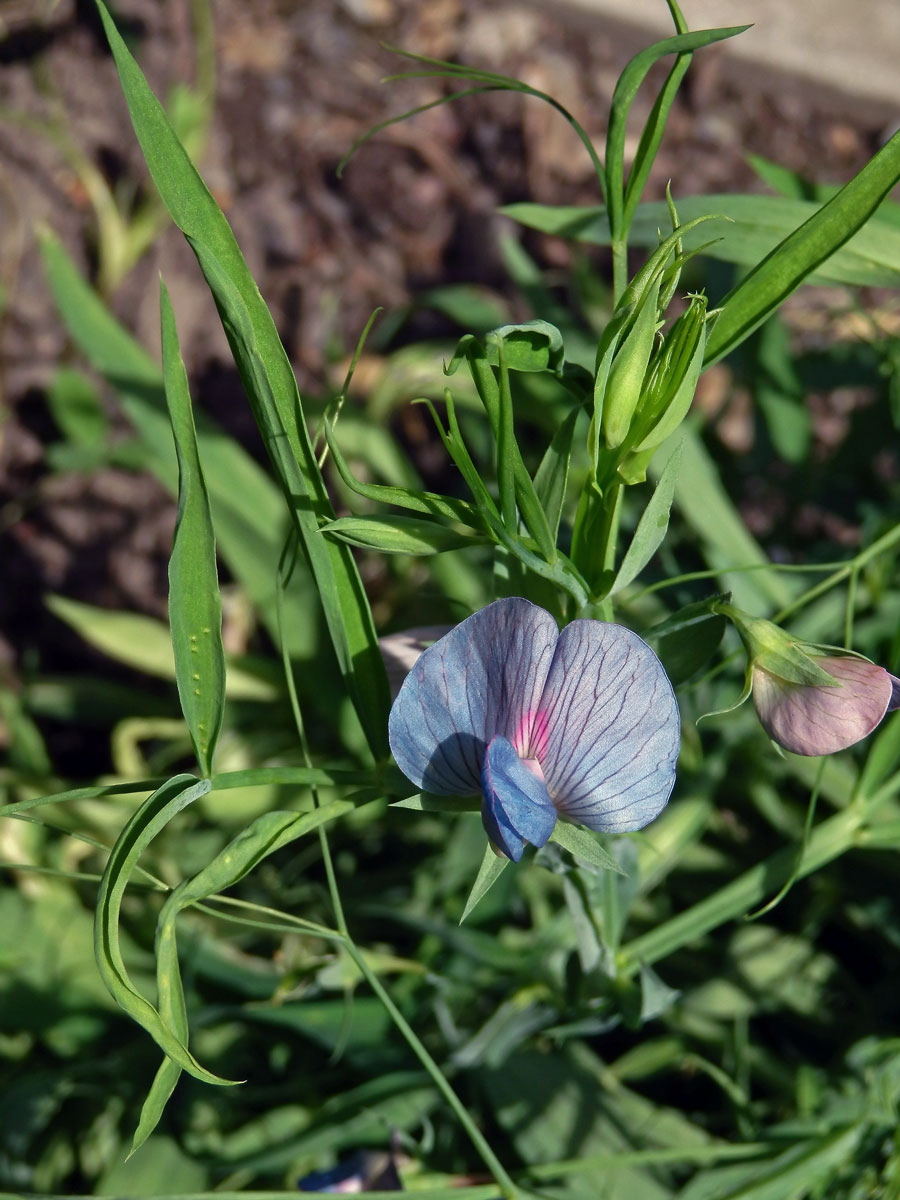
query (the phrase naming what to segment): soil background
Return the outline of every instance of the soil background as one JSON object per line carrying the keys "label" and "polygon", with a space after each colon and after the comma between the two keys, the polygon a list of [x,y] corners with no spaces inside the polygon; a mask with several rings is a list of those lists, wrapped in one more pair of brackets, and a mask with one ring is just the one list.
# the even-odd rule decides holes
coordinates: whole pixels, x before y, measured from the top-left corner
{"label": "soil background", "polygon": [[[513,75],[553,95],[576,115],[599,146],[617,74],[646,40],[632,29],[559,6],[444,0],[214,0],[216,107],[200,169],[230,221],[287,346],[303,391],[328,388],[375,306],[395,310],[424,289],[457,280],[511,293],[497,250],[498,205],[527,199],[551,203],[598,203],[589,161],[570,127],[547,106],[516,94],[483,94],[436,108],[386,130],[360,148],[339,180],[335,168],[352,143],[379,120],[447,93],[448,81],[416,79],[385,85],[383,76],[412,67],[381,44]],[[54,122],[120,192],[140,196],[147,178],[91,0],[7,0],[0,10],[0,275],[4,291],[0,346],[4,416],[0,454],[0,668],[14,685],[24,671],[75,669],[89,652],[39,602],[50,590],[96,604],[163,615],[174,506],[152,477],[120,469],[59,473],[48,463],[47,450],[59,437],[44,396],[57,367],[73,358],[42,274],[33,234],[39,222],[51,227],[91,278],[97,271],[97,221],[72,161],[33,122]],[[744,156],[759,153],[819,181],[844,181],[860,168],[891,132],[891,111],[730,61],[725,46],[698,51],[673,113],[647,196],[660,199],[669,178],[677,194],[763,190]],[[260,455],[258,439],[205,285],[179,232],[166,229],[109,298],[115,314],[158,357],[158,275],[161,270],[173,296],[195,399]],[[114,13],[156,92],[162,96],[195,71],[190,5],[182,0],[117,0]],[[532,256],[564,277],[571,251],[557,239],[521,234]],[[653,100],[655,73],[633,109],[635,131]],[[439,332],[424,316],[407,337]]]}

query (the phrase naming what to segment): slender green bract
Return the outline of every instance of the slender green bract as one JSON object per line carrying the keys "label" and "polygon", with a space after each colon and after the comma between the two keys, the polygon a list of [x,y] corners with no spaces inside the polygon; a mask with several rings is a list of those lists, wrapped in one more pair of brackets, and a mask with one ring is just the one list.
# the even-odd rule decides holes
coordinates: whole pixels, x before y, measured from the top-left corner
{"label": "slender green bract", "polygon": [[163,110],[118,32],[102,1],[97,2],[137,136],[153,179],[171,215],[193,249],[212,292],[242,380],[297,529],[318,590],[342,677],[352,698],[372,753],[379,759],[388,756],[386,733],[390,694],[369,607],[350,548],[345,543],[320,536],[319,525],[334,516],[304,421],[296,380],[270,314],[249,271],[227,221],[178,140]]}
{"label": "slender green bract", "polygon": [[203,774],[211,776],[214,751],[224,715],[225,685],[225,662],[221,628],[222,617],[216,561],[215,540],[208,497],[199,456],[186,373],[180,353],[173,310],[166,287],[161,283],[162,358],[165,387],[179,467],[178,504],[173,548],[169,564],[169,616],[176,671],[176,680],[182,709]]}

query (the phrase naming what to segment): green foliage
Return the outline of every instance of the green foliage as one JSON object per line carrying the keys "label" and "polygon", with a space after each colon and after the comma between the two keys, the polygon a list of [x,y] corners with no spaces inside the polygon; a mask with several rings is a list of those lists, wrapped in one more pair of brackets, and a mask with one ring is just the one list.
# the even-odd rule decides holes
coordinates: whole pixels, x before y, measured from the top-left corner
{"label": "green foliage", "polygon": [[[741,480],[766,475],[769,459],[729,457],[689,408],[703,368],[737,345],[793,502],[827,478],[807,454],[814,428],[800,405],[814,369],[829,378],[847,367],[834,350],[811,362],[776,321],[753,332],[803,281],[897,282],[896,221],[882,199],[898,175],[896,137],[843,190],[812,189],[770,164],[758,166],[783,198],[709,197],[644,205],[642,193],[691,53],[740,30],[690,31],[670,0],[676,34],[635,56],[616,86],[603,163],[574,117],[537,89],[493,73],[411,56],[420,73],[473,82],[462,94],[503,88],[549,102],[574,126],[593,162],[606,206],[582,211],[517,206],[522,223],[613,247],[613,278],[590,322],[560,303],[520,245],[504,250],[521,305],[455,288],[421,298],[463,329],[455,345],[408,346],[387,356],[386,384],[356,411],[346,392],[302,403],[285,351],[228,226],[102,5],[101,12],[141,147],[163,202],[195,252],[217,305],[276,479],[191,403],[171,308],[163,291],[163,371],[114,319],[49,233],[40,243],[49,284],[73,343],[121,404],[135,435],[118,460],[98,381],[68,366],[56,372],[47,400],[61,436],[54,471],[91,471],[112,462],[153,473],[178,499],[168,624],[50,596],[49,608],[123,676],[0,681],[0,715],[11,752],[2,772],[0,928],[0,1187],[49,1194],[296,1195],[297,1179],[360,1150],[397,1155],[408,1188],[429,1196],[777,1200],[893,1196],[900,1180],[900,1054],[894,1034],[900,831],[900,716],[889,717],[869,743],[822,764],[772,753],[748,706],[696,727],[697,718],[734,701],[745,664],[733,626],[737,608],[778,623],[801,645],[841,641],[897,669],[897,485],[872,483],[872,412],[855,417],[828,487],[873,486],[854,555],[828,564],[825,545],[774,539],[750,533],[739,501]],[[486,843],[476,798],[421,794],[388,762],[386,679],[365,579],[380,630],[457,620],[496,595],[525,594],[560,619],[613,619],[634,628],[657,651],[678,693],[684,737],[677,790],[663,815],[640,832],[606,837],[560,821],[548,845],[513,868]],[[80,787],[57,777],[45,720],[80,731],[90,718],[111,736],[113,774]],[[424,396],[452,471],[431,491],[389,426],[390,409],[408,394]],[[683,266],[695,255],[751,268],[713,313],[700,293],[676,301]],[[236,595],[250,610],[249,656],[224,653],[216,549]],[[650,66],[670,54],[676,61],[657,94],[625,179],[625,124]],[[851,365],[886,410],[888,343]],[[203,112],[179,102],[180,128],[196,129]],[[627,247],[651,250],[629,281]],[[188,733],[203,779],[180,771],[192,759]],[[335,654],[319,653],[323,621]]]}
{"label": "green foliage", "polygon": [[215,538],[205,482],[199,456],[186,374],[180,354],[174,315],[165,285],[161,286],[161,308],[163,369],[167,401],[179,466],[178,506],[172,552],[169,563],[169,614],[178,689],[182,709],[202,772],[207,776],[213,773],[213,758],[224,715],[225,691],[225,660],[221,631],[222,619],[215,551]]}

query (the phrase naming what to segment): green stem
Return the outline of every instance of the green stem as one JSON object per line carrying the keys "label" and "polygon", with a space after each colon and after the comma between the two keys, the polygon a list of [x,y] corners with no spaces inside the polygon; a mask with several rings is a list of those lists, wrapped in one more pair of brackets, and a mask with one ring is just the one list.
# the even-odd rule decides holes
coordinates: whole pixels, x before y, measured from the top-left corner
{"label": "green stem", "polygon": [[349,937],[346,943],[348,953],[431,1078],[452,1109],[488,1168],[501,1191],[508,1200],[516,1200],[520,1193],[484,1136],[478,1128],[441,1070],[397,1007],[377,976],[353,942]]}
{"label": "green stem", "polygon": [[806,606],[814,600],[858,571],[870,561],[900,541],[900,524],[898,524],[827,578],[780,610],[772,619],[775,623],[779,623],[799,609]]}
{"label": "green stem", "polygon": [[627,243],[625,236],[614,238],[611,245],[612,255],[613,285],[613,308],[617,304],[628,284]]}
{"label": "green stem", "polygon": [[[352,938],[346,920],[330,848],[324,827],[320,826],[318,831],[329,891],[337,925],[345,950],[382,1004],[403,1037],[430,1076],[463,1127],[506,1200],[520,1200],[522,1194],[513,1182],[436,1062],[396,1006],[375,972],[371,968]],[[280,636],[285,675],[295,722],[300,739],[305,765],[311,768],[311,758],[290,661],[284,638]],[[279,636],[281,632],[283,585],[282,569],[287,557],[285,553],[278,573],[276,599]],[[320,803],[317,791],[313,786],[312,793],[316,807]]]}

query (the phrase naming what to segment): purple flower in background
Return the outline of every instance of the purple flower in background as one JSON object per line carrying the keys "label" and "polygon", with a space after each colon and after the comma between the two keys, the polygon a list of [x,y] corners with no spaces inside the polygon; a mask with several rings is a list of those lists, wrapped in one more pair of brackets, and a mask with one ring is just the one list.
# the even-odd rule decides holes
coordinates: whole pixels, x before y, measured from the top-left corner
{"label": "purple flower in background", "polygon": [[495,602],[471,616],[423,652],[404,681],[390,713],[389,734],[392,751],[403,774],[425,791],[441,794],[482,793],[482,817],[490,840],[508,857],[518,862],[527,843],[541,847],[548,841],[559,816],[597,831],[618,832],[640,829],[659,814],[671,794],[680,742],[680,721],[672,687],[657,656],[635,633],[619,625],[589,620],[575,620],[560,633],[552,615],[521,598],[509,598]]}
{"label": "purple flower in background", "polygon": [[853,656],[822,656],[811,659],[837,681],[836,685],[805,685],[788,681],[755,662],[752,671],[752,696],[761,723],[772,739],[786,749],[800,755],[812,756],[833,753],[851,746],[872,732],[888,712],[900,707],[900,681],[883,668],[865,659]]}

